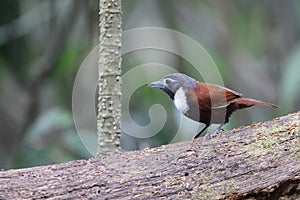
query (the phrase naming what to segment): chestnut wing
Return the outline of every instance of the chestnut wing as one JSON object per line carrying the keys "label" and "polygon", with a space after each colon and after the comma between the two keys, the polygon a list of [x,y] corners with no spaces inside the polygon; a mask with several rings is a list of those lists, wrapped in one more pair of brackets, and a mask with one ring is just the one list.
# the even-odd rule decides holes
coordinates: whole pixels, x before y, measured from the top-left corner
{"label": "chestnut wing", "polygon": [[191,101],[189,101],[191,105],[194,109],[197,108],[201,110],[206,110],[208,111],[214,109],[218,109],[226,107],[230,104],[236,99],[241,97],[243,95],[242,94],[227,88],[213,84],[204,83],[198,82],[195,87],[194,90],[189,90],[187,93],[187,98]]}

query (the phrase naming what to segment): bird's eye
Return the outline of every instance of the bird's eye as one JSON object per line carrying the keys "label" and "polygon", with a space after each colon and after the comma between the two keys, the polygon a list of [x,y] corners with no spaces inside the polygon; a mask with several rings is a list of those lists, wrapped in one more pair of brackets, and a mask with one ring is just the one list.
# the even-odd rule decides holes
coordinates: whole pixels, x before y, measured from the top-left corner
{"label": "bird's eye", "polygon": [[167,84],[168,84],[172,81],[170,79],[166,79],[165,82]]}

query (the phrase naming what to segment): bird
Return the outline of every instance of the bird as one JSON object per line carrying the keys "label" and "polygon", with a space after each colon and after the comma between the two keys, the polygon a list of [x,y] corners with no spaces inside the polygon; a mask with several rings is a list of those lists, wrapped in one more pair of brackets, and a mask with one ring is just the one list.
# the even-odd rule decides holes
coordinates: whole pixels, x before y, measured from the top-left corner
{"label": "bird", "polygon": [[148,87],[161,89],[171,98],[174,103],[176,108],[186,116],[193,120],[204,124],[205,126],[194,137],[194,139],[198,138],[211,124],[221,124],[213,132],[206,135],[212,138],[218,134],[224,125],[229,122],[229,118],[233,112],[255,105],[266,106],[277,108],[280,106],[274,104],[250,98],[244,98],[241,93],[235,91],[228,88],[211,83],[200,82],[185,74],[181,73],[173,73],[165,76],[158,81],[153,82],[148,85]]}

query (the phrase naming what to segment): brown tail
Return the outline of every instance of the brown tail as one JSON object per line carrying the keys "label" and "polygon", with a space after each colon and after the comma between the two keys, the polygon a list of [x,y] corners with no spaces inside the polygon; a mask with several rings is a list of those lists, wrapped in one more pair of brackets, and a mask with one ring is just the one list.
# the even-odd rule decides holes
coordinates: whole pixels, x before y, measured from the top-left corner
{"label": "brown tail", "polygon": [[268,106],[272,107],[279,108],[279,106],[274,104],[261,101],[253,99],[247,98],[239,98],[235,100],[239,107],[237,108],[240,109],[248,107],[255,105]]}

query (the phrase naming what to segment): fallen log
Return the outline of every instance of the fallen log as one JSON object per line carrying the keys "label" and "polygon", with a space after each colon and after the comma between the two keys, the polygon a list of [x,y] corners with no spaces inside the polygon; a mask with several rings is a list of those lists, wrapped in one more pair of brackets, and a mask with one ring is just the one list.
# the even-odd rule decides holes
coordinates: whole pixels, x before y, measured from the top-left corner
{"label": "fallen log", "polygon": [[95,159],[81,160],[66,163],[22,169],[9,170],[0,172],[0,199],[243,199],[300,199],[300,112],[260,123],[223,132],[215,138],[205,141],[201,138],[196,140],[167,145],[155,148],[138,151],[119,153],[99,160]]}

